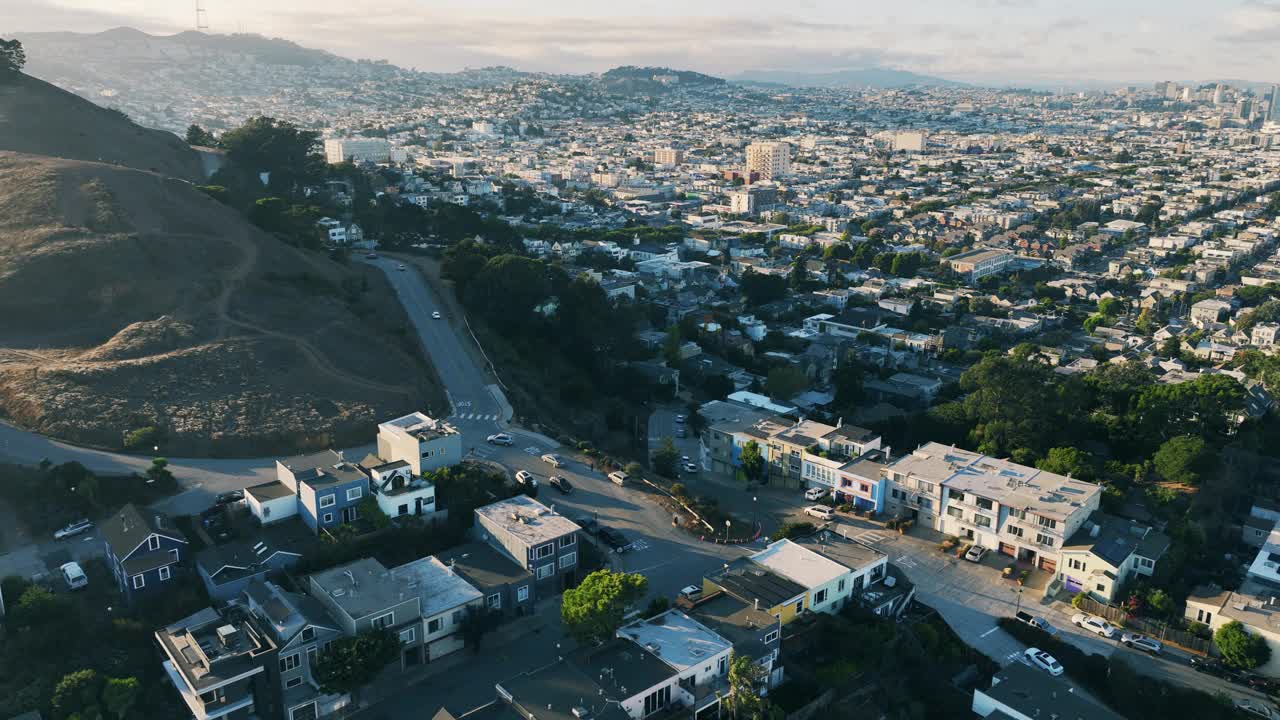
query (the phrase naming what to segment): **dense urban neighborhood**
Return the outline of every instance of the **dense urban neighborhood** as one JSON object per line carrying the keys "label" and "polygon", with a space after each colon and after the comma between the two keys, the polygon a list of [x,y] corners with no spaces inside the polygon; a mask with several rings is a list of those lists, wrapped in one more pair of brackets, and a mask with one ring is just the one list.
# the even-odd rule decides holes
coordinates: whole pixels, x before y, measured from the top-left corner
{"label": "dense urban neighborhood", "polygon": [[[110,356],[0,338],[0,717],[447,720],[805,720],[812,718],[1280,718],[1280,85],[1160,83],[1084,92],[983,88],[959,84],[825,88],[739,82],[669,68],[624,66],[592,76],[527,73],[500,67],[443,75],[342,58],[255,36],[173,35],[125,53],[137,30],[91,36],[30,34],[0,69],[0,99],[66,89],[115,111],[102,121],[168,129],[199,173],[167,190],[303,260],[269,267],[266,284],[389,328],[390,344],[319,346],[324,330],[271,333],[235,314],[236,277],[213,290],[214,343],[252,332],[297,344],[324,379],[280,411],[259,405],[219,421],[211,408],[165,409],[168,397],[131,385],[115,399],[107,442],[92,442],[32,408],[40,376],[85,372],[65,402],[93,402],[93,362],[178,363],[195,327],[132,317]],[[90,231],[144,239],[156,229],[122,229],[135,208],[118,185],[94,191]],[[163,175],[158,168],[9,146],[0,115],[0,172],[34,153]],[[378,394],[379,404],[328,403],[330,384]],[[395,353],[420,377],[387,379],[378,356]],[[272,366],[265,350],[235,371]]]}

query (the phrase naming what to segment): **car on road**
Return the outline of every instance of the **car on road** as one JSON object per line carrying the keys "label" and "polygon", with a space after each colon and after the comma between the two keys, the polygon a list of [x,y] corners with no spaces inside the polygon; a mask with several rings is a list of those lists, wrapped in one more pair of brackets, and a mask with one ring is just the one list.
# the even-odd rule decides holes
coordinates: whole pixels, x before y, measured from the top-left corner
{"label": "car on road", "polygon": [[698,466],[692,462],[685,462],[682,466],[683,472],[690,474],[697,474],[699,470]]}
{"label": "car on road", "polygon": [[690,585],[681,589],[679,593],[682,597],[694,602],[701,598],[703,592],[701,587],[694,585]]}
{"label": "car on road", "polygon": [[615,552],[620,553],[624,552],[629,544],[624,535],[618,530],[604,526],[598,526],[597,535],[603,543]]}
{"label": "car on road", "polygon": [[687,433],[684,427],[679,427],[676,432],[676,436],[679,438],[687,438]]}
{"label": "car on road", "polygon": [[834,517],[834,513],[831,508],[820,505],[815,505],[804,508],[804,514],[825,521],[831,521]]}
{"label": "car on road", "polygon": [[441,319],[441,313],[438,311],[433,311],[431,315],[433,319]]}
{"label": "car on road", "polygon": [[1104,638],[1111,639],[1116,635],[1117,628],[1102,618],[1082,613],[1077,613],[1072,618],[1072,623],[1083,629],[1093,632]]}
{"label": "car on road", "polygon": [[572,494],[573,488],[568,479],[560,476],[551,475],[548,479],[548,484],[563,494]]}
{"label": "car on road", "polygon": [[88,531],[93,527],[93,523],[87,519],[80,519],[69,524],[55,531],[54,535],[55,539],[64,539],[78,535]]}
{"label": "car on road", "polygon": [[1120,642],[1128,647],[1155,655],[1161,654],[1163,648],[1162,643],[1152,638],[1136,633],[1125,632],[1121,635]]}
{"label": "car on road", "polygon": [[370,253],[366,253],[364,257],[367,259],[377,259],[378,257],[377,253],[375,252],[368,252]]}
{"label": "car on road", "polygon": [[828,495],[830,491],[827,489],[818,487],[814,487],[805,491],[804,496],[806,500],[811,501],[821,500]]}
{"label": "car on road", "polygon": [[515,477],[517,484],[533,487],[537,487],[537,480],[532,474],[524,470],[516,471]]}
{"label": "car on road", "polygon": [[407,269],[406,265],[402,264],[398,264],[397,269],[399,271],[406,271]]}
{"label": "car on road", "polygon": [[1052,656],[1045,651],[1033,647],[1026,650],[1024,656],[1030,665],[1044,670],[1053,676],[1059,676],[1063,674],[1064,670],[1063,666]]}
{"label": "car on road", "polygon": [[965,560],[972,562],[980,562],[987,553],[988,549],[980,545],[973,545],[965,554]]}
{"label": "car on road", "polygon": [[60,568],[60,573],[69,590],[76,590],[85,587],[88,583],[88,579],[82,568],[74,561],[63,564]]}
{"label": "car on road", "polygon": [[1052,636],[1057,634],[1058,630],[1041,617],[1035,616],[1023,611],[1017,611],[1015,615],[1015,619],[1028,625],[1035,627]]}
{"label": "car on road", "polygon": [[597,535],[599,528],[599,526],[596,520],[592,517],[583,515],[573,518],[573,522],[579,526],[584,531],[590,535]]}
{"label": "car on road", "polygon": [[1224,678],[1231,674],[1229,670],[1219,662],[1210,658],[1194,657],[1190,657],[1190,666],[1197,671],[1211,676]]}
{"label": "car on road", "polygon": [[1263,718],[1269,720],[1275,720],[1280,717],[1280,712],[1270,705],[1263,701],[1247,698],[1242,698],[1234,700],[1233,707],[1245,717]]}
{"label": "car on road", "polygon": [[1280,682],[1274,679],[1257,675],[1249,674],[1242,674],[1242,684],[1253,689],[1266,694],[1275,694],[1280,688]]}
{"label": "car on road", "polygon": [[621,486],[625,485],[629,478],[627,473],[619,470],[609,473],[608,477],[610,481],[617,485]]}
{"label": "car on road", "polygon": [[560,468],[564,466],[565,462],[563,458],[553,453],[549,453],[541,456],[541,460],[555,468]]}
{"label": "car on road", "polygon": [[244,492],[240,490],[235,490],[224,492],[217,495],[215,499],[215,505],[224,506],[235,504],[244,500]]}
{"label": "car on road", "polygon": [[486,440],[489,444],[507,446],[513,445],[513,438],[509,435],[505,433],[498,433],[487,436]]}
{"label": "car on road", "polygon": [[686,420],[685,416],[679,414],[675,416],[674,421],[678,424],[685,424]]}

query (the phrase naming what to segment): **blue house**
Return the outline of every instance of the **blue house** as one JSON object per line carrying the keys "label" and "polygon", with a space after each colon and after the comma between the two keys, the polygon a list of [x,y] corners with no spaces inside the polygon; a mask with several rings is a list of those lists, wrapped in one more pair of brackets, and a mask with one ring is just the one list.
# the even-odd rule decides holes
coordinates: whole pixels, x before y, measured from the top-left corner
{"label": "blue house", "polygon": [[255,580],[262,581],[277,572],[294,567],[300,559],[305,544],[299,536],[312,537],[296,523],[289,523],[297,532],[293,532],[279,525],[263,529],[258,538],[208,547],[196,554],[195,567],[211,598],[218,602],[228,602],[240,596]]}
{"label": "blue house", "polygon": [[359,466],[345,460],[340,453],[330,450],[277,461],[277,481],[249,488],[246,492],[246,504],[255,517],[265,526],[298,515],[315,534],[358,519],[358,505],[370,492],[369,479]]}
{"label": "blue house", "polygon": [[106,561],[117,581],[122,594],[131,602],[142,596],[161,591],[171,585],[182,573],[188,542],[184,534],[164,515],[127,504],[114,516],[101,525],[101,532],[105,542]]}

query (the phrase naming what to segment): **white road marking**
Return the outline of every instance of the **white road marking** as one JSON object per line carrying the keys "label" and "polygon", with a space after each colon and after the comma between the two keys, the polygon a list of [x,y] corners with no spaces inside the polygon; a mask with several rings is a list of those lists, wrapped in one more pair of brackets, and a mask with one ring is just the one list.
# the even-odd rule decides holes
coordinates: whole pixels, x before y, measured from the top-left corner
{"label": "white road marking", "polygon": [[523,449],[526,453],[534,456],[542,454],[540,447],[536,446],[530,446]]}
{"label": "white road marking", "polygon": [[980,634],[980,638],[985,638],[998,630],[998,627],[994,627],[989,630],[981,635]]}

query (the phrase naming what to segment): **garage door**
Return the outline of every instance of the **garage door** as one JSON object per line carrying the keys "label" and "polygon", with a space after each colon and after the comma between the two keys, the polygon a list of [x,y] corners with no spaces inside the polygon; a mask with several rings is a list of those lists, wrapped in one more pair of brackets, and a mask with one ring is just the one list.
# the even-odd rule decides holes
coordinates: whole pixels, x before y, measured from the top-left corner
{"label": "garage door", "polygon": [[1047,572],[1052,573],[1056,572],[1056,560],[1049,558],[1041,557],[1039,561],[1039,568]]}
{"label": "garage door", "polygon": [[1082,583],[1078,580],[1066,575],[1064,584],[1067,591],[1071,593],[1076,593],[1082,591]]}
{"label": "garage door", "polygon": [[999,553],[1012,557],[1016,557],[1017,551],[1016,546],[1001,542],[998,547]]}
{"label": "garage door", "polygon": [[466,643],[460,633],[459,632],[428,644],[429,660],[434,661],[448,654],[459,650],[463,648]]}

